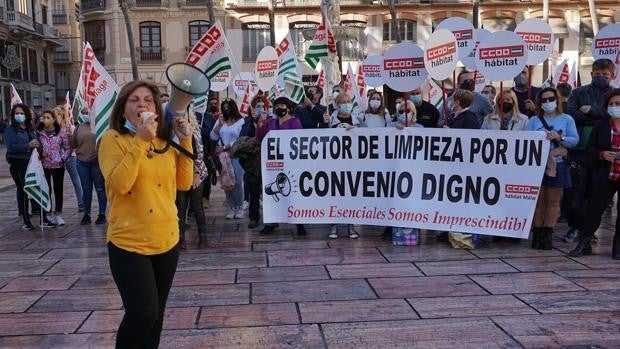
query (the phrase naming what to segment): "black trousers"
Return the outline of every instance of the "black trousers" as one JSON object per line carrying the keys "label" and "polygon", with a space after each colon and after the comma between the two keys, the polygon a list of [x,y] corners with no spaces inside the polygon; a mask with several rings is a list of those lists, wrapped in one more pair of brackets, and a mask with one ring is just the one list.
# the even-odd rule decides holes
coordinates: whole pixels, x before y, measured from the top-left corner
{"label": "black trousers", "polygon": [[63,201],[63,190],[65,167],[49,169],[44,169],[45,176],[48,183],[48,185],[53,192],[55,203],[55,213],[62,213]]}
{"label": "black trousers", "polygon": [[29,212],[28,208],[29,206],[29,201],[31,201],[34,209],[35,205],[40,211],[40,207],[34,200],[29,200],[24,190],[25,178],[29,159],[12,159],[9,167],[9,171],[14,182],[16,186],[17,192],[16,199],[17,197],[18,209],[22,216],[24,223],[30,223]]}
{"label": "black trousers", "polygon": [[133,348],[158,348],[162,329],[165,308],[167,300],[177,266],[179,257],[178,245],[167,252],[157,255],[142,255],[124,250],[117,247],[110,242],[108,246],[110,268],[115,282],[120,293],[125,311],[124,316],[117,333],[116,342],[116,349]]}
{"label": "black trousers", "polygon": [[[605,183],[599,183],[593,182],[590,187],[590,195],[588,199],[584,218],[582,234],[583,237],[592,237],[599,227],[604,213],[610,201],[616,192],[620,191],[620,182],[609,181]],[[615,238],[620,238],[620,215],[617,215],[615,225]],[[617,203],[617,212],[620,213],[620,198]]]}
{"label": "black trousers", "polygon": [[582,150],[569,150],[569,160],[579,165],[580,169],[578,170],[571,168],[571,177],[572,187],[564,189],[561,204],[561,208],[562,216],[566,218],[568,227],[582,230],[583,225],[587,194],[587,189],[589,180],[588,167],[588,155],[586,151]]}
{"label": "black trousers", "polygon": [[260,221],[260,199],[262,190],[261,183],[255,183],[251,181],[245,180],[245,187],[249,194],[249,219],[256,222]]}
{"label": "black trousers", "polygon": [[179,230],[181,234],[186,231],[187,211],[188,206],[191,207],[193,214],[196,219],[198,231],[201,234],[206,234],[206,222],[202,200],[203,186],[208,181],[208,177],[196,188],[192,188],[188,191],[177,191],[176,203],[179,221]]}

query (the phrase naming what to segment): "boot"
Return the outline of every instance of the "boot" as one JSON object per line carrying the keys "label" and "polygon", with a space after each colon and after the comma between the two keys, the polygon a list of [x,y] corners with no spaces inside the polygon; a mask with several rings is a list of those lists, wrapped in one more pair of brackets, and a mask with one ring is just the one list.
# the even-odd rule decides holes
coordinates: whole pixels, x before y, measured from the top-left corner
{"label": "boot", "polygon": [[612,254],[612,258],[616,260],[620,260],[620,234],[615,233],[613,241]]}
{"label": "boot", "polygon": [[591,255],[592,253],[591,240],[591,236],[587,236],[589,237],[584,237],[581,239],[576,247],[568,253],[569,256],[574,257],[578,257],[586,255]]}
{"label": "boot", "polygon": [[532,230],[532,249],[542,249],[541,228],[537,227],[533,227]]}
{"label": "boot", "polygon": [[553,241],[553,232],[554,234],[553,228],[549,227],[544,227],[542,231],[542,249],[545,250],[552,250],[553,248],[552,239]]}
{"label": "boot", "polygon": [[185,233],[184,231],[180,233],[180,248],[181,250],[185,250],[187,248],[186,243],[185,237]]}
{"label": "boot", "polygon": [[207,240],[206,231],[203,230],[205,229],[200,229],[199,227],[198,238],[198,243],[197,243],[199,248],[204,247],[206,247],[207,244]]}
{"label": "boot", "polygon": [[383,239],[381,240],[391,240],[392,236],[392,227],[385,227],[381,238]]}

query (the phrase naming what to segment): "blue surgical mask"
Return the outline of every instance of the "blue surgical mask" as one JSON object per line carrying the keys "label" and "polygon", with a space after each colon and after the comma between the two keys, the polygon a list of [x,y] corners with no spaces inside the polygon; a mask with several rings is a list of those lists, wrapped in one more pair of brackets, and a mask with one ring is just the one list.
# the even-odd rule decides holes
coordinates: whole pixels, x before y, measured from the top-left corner
{"label": "blue surgical mask", "polygon": [[377,100],[371,100],[370,99],[369,104],[372,109],[378,109],[381,105],[381,101]]}
{"label": "blue surgical mask", "polygon": [[402,110],[398,115],[398,121],[399,121],[404,124],[407,123],[412,123],[412,113],[410,112],[409,111],[406,115]]}
{"label": "blue surgical mask", "polygon": [[410,99],[411,103],[412,102],[416,105],[418,105],[422,103],[422,95],[420,94],[416,94],[418,95],[411,95],[409,99]]}
{"label": "blue surgical mask", "polygon": [[16,122],[20,123],[24,123],[26,119],[25,116],[25,114],[15,114],[15,118]]}
{"label": "blue surgical mask", "polygon": [[339,106],[339,111],[343,113],[351,113],[352,108],[352,104],[350,103],[344,103]]}
{"label": "blue surgical mask", "polygon": [[81,114],[81,120],[82,118],[83,122],[88,123],[90,122],[90,118],[88,114]]}
{"label": "blue surgical mask", "polygon": [[130,120],[126,120],[124,127],[132,133],[135,134],[137,133],[137,129],[133,124],[128,121]]}
{"label": "blue surgical mask", "polygon": [[256,113],[260,115],[261,113],[262,115],[265,111],[266,110],[262,107],[256,107],[255,110]]}
{"label": "blue surgical mask", "polygon": [[608,114],[613,118],[616,119],[620,118],[620,106],[609,106],[607,109]]}
{"label": "blue surgical mask", "polygon": [[542,110],[548,113],[554,112],[557,108],[557,102],[555,101],[551,102],[546,102],[541,104],[541,108],[544,109]]}

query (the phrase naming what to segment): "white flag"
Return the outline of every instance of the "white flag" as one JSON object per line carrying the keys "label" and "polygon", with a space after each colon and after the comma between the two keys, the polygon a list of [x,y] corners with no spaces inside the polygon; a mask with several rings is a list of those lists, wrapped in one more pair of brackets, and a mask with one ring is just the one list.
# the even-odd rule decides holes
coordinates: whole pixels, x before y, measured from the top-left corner
{"label": "white flag", "polygon": [[45,177],[44,172],[36,147],[32,152],[27,169],[24,184],[24,190],[30,198],[34,200],[46,211],[50,211],[52,207],[51,202],[49,187]]}
{"label": "white flag", "polygon": [[196,96],[193,101],[194,103],[193,107],[193,111],[198,113],[203,114],[206,112],[207,106],[207,101],[208,99],[206,95],[202,95],[200,96]]}
{"label": "white flag", "polygon": [[554,87],[561,83],[567,83],[574,87],[576,83],[576,72],[574,68],[574,63],[568,59],[564,59],[556,68],[552,78],[552,83]]}
{"label": "white flag", "polygon": [[430,79],[426,85],[428,92],[428,96],[429,96],[428,100],[443,116],[443,110],[442,112],[443,104],[443,95],[441,87],[432,79]]}
{"label": "white flag", "polygon": [[97,143],[103,134],[109,127],[109,119],[120,89],[116,83],[95,56],[94,52],[87,42],[84,52],[84,65],[87,69],[87,73],[84,82],[86,104],[90,111],[91,123],[95,125],[93,130],[96,135]]}
{"label": "white flag", "polygon": [[366,110],[368,106],[367,93],[367,88],[364,77],[363,70],[363,63],[358,61],[358,67],[356,77],[356,87],[358,92],[360,108],[363,110]]}
{"label": "white flag", "polygon": [[279,65],[277,84],[284,87],[287,97],[299,105],[305,94],[301,77],[302,77],[302,72],[297,63],[297,59],[292,39],[289,32],[276,48],[280,66]]}
{"label": "white flag", "polygon": [[13,84],[12,83],[10,84],[11,88],[10,94],[11,100],[11,107],[12,109],[14,105],[19,104],[23,104],[22,100],[19,95]]}
{"label": "white flag", "polygon": [[211,83],[211,90],[217,92],[222,91],[227,88],[233,76],[232,71],[232,67],[236,65],[232,51],[226,38],[225,33],[219,21],[216,21],[194,46],[186,58],[185,63],[195,66],[206,73]]}
{"label": "white flag", "polygon": [[83,76],[81,73],[76,87],[76,88],[72,106],[71,109],[77,111],[78,117],[78,123],[80,124],[84,123],[82,116],[82,110],[84,106],[86,106],[83,93],[84,93],[84,89]]}
{"label": "white flag", "polygon": [[360,95],[356,80],[355,74],[354,74],[350,63],[349,63],[346,76],[345,77],[343,93],[347,94],[347,95],[351,96],[352,109],[353,109],[355,113],[363,112],[365,108],[363,107],[362,103],[362,99]]}
{"label": "white flag", "polygon": [[255,84],[249,83],[248,82],[246,89],[246,91],[242,100],[239,110],[240,114],[244,117],[247,117],[250,113],[249,109],[252,100],[257,93],[258,91]]}

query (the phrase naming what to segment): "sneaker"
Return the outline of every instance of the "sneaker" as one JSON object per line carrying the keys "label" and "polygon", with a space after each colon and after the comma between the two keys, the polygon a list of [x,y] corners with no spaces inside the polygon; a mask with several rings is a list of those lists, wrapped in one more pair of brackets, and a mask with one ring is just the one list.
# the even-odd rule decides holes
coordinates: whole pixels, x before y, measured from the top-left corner
{"label": "sneaker", "polygon": [[257,227],[258,227],[259,223],[258,221],[250,221],[248,224],[248,229],[253,229]]}
{"label": "sneaker", "polygon": [[55,215],[55,217],[53,223],[54,223],[58,226],[62,226],[65,225],[65,222],[61,215]]}
{"label": "sneaker", "polygon": [[334,225],[331,227],[331,231],[329,235],[328,234],[328,238],[333,239],[337,239],[338,237],[338,230],[336,225]]}
{"label": "sneaker", "polygon": [[354,225],[349,225],[348,228],[349,236],[351,239],[355,239],[359,238],[359,235],[355,230],[353,226]]}
{"label": "sneaker", "polygon": [[106,218],[105,214],[99,214],[95,222],[96,226],[97,225],[105,224],[106,222]]}
{"label": "sneaker", "polygon": [[34,226],[29,222],[28,223],[24,223],[22,226],[22,229],[30,231],[34,230]]}
{"label": "sneaker", "polygon": [[45,220],[39,225],[43,228],[55,228],[56,226],[57,225],[48,220]]}
{"label": "sneaker", "polygon": [[248,201],[244,201],[243,204],[243,210],[247,210],[249,207],[249,203]]}
{"label": "sneaker", "polygon": [[225,217],[225,219],[229,219],[229,220],[234,218],[235,214],[235,210],[233,210],[231,209]]}
{"label": "sneaker", "polygon": [[579,230],[574,228],[570,228],[567,232],[565,236],[563,237],[563,241],[568,243],[572,243],[577,241],[579,236]]}
{"label": "sneaker", "polygon": [[82,204],[79,204],[78,207],[78,212],[84,212],[84,208]]}
{"label": "sneaker", "polygon": [[80,223],[80,225],[87,225],[91,223],[91,217],[87,214],[85,214],[82,219]]}
{"label": "sneaker", "polygon": [[243,219],[244,217],[244,210],[241,208],[235,210],[234,217],[232,218],[237,219]]}

